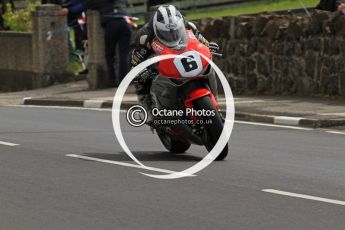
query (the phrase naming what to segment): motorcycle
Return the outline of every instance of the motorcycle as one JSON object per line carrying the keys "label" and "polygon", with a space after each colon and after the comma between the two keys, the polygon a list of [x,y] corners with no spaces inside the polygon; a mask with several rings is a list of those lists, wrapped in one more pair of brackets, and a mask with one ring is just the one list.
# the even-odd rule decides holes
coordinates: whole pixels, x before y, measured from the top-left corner
{"label": "motorcycle", "polygon": [[[158,73],[153,77],[150,92],[152,100],[152,108],[163,110],[176,111],[214,111],[207,114],[198,115],[191,113],[184,112],[182,116],[177,118],[177,122],[173,124],[154,126],[160,140],[167,150],[173,153],[183,153],[189,149],[192,144],[205,146],[208,151],[211,151],[217,142],[222,132],[224,124],[224,120],[219,110],[219,106],[217,102],[217,97],[216,78],[214,72],[204,56],[211,60],[213,55],[221,55],[219,54],[211,53],[210,49],[197,39],[192,31],[187,30],[184,44],[181,49],[172,49],[165,46],[156,39],[150,44],[156,55],[164,55],[171,54],[180,55],[173,59],[169,59],[158,62],[154,67]],[[228,145],[226,145],[216,160],[222,160],[226,158],[228,154]],[[183,120],[189,122],[178,122],[178,120]]]}

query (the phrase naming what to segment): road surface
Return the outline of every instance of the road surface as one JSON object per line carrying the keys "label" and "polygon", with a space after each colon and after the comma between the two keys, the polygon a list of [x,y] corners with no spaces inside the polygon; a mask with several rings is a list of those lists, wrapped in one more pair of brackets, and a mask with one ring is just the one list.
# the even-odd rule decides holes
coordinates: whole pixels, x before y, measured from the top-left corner
{"label": "road surface", "polygon": [[123,229],[158,230],[173,229],[221,229],[308,230],[345,230],[345,136],[341,130],[332,133],[325,130],[295,129],[247,123],[236,123],[230,142],[230,157],[225,162],[216,162],[195,176],[176,180],[160,180],[143,176],[140,172],[155,174],[182,170],[198,162],[206,153],[203,147],[194,147],[184,155],[174,155],[165,152],[157,137],[146,127],[138,128],[130,127],[123,118],[122,128],[129,147],[143,164],[153,167],[151,171],[136,168],[136,164],[125,155],[116,140],[112,128],[110,111],[95,111],[91,110],[17,107],[0,107],[0,230],[31,230]]}

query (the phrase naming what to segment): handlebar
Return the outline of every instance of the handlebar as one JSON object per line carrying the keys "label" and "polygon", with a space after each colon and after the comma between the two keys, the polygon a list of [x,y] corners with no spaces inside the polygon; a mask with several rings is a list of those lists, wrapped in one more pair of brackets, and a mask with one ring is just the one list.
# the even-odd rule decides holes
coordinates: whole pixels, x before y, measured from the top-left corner
{"label": "handlebar", "polygon": [[215,56],[222,57],[223,55],[223,54],[212,52],[210,53]]}

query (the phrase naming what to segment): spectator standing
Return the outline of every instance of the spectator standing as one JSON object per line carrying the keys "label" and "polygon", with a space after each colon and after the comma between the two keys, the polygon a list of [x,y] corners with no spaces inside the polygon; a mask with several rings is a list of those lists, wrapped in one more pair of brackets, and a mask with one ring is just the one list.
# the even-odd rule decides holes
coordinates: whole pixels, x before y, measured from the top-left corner
{"label": "spectator standing", "polygon": [[84,51],[84,43],[87,39],[87,28],[86,24],[82,25],[78,25],[78,19],[82,18],[83,10],[80,0],[66,0],[62,5],[63,8],[68,8],[69,11],[68,16],[68,25],[73,28],[74,34],[75,49]]}
{"label": "spectator standing", "polygon": [[[124,18],[124,16],[129,16],[127,9],[129,4],[127,0],[80,0],[80,7],[84,10],[90,9],[99,11],[101,15],[101,23],[105,31],[105,54],[109,76],[109,85],[113,87],[118,85],[128,72],[129,68],[129,53],[131,37],[131,30],[130,26]],[[119,42],[119,51],[120,59],[119,72],[120,73],[116,74],[115,69],[115,63],[116,47]],[[60,11],[60,15],[65,15],[69,14],[69,8],[62,8]]]}

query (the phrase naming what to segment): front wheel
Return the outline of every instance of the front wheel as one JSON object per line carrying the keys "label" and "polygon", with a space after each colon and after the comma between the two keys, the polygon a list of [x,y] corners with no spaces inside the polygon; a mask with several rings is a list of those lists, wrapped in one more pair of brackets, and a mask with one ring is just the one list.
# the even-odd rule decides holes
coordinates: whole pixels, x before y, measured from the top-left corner
{"label": "front wheel", "polygon": [[[201,110],[203,109],[209,111],[214,110],[215,112],[215,116],[206,116],[202,117],[202,118],[204,122],[204,134],[205,146],[208,151],[211,151],[218,141],[219,138],[222,132],[224,125],[223,121],[221,116],[213,104],[208,96],[206,96],[201,98],[194,101],[194,106],[196,110]],[[224,160],[227,157],[228,153],[228,145],[227,143],[221,152],[216,159],[218,161]]]}
{"label": "front wheel", "polygon": [[157,132],[159,138],[164,146],[169,152],[179,154],[186,152],[190,147],[192,145],[189,143],[180,141],[172,137],[164,132]]}

